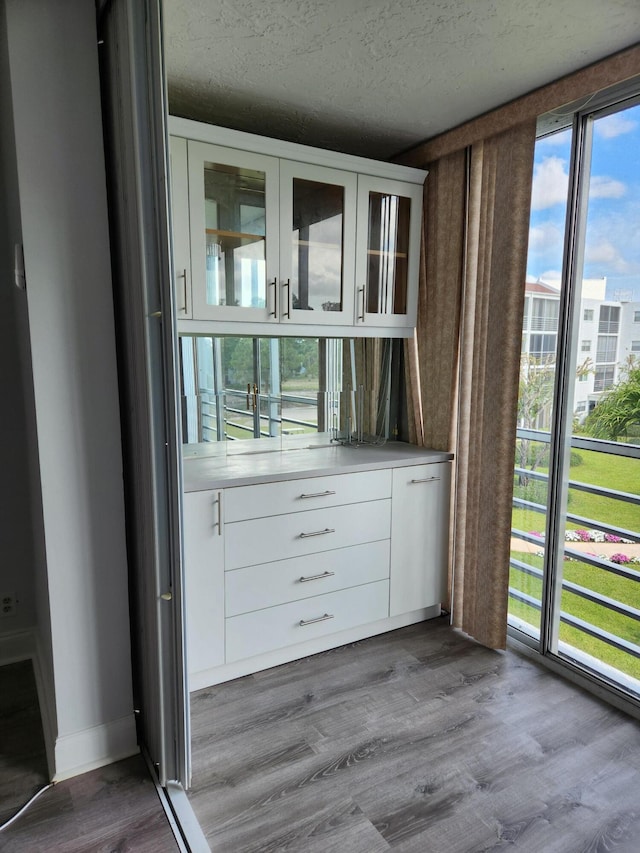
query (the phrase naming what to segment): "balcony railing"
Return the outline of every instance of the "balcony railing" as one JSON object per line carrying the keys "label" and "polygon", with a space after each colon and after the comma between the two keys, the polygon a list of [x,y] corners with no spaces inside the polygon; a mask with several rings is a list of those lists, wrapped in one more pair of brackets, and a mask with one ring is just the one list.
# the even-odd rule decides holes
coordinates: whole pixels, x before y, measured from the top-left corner
{"label": "balcony railing", "polygon": [[[285,393],[275,396],[264,394],[256,394],[257,412],[252,411],[252,397],[243,390],[227,388],[221,397],[224,402],[206,399],[206,395],[201,395],[202,427],[216,434],[216,439],[237,440],[245,433],[248,439],[258,428],[261,437],[266,437],[297,432],[309,432],[318,430],[317,415],[317,398]],[[316,420],[294,417],[292,413],[285,414],[285,406],[305,408],[314,412]],[[254,423],[257,417],[257,427]]]}
{"label": "balcony railing", "polygon": [[[565,541],[561,557],[586,567],[583,573],[600,591],[590,588],[585,581],[579,582],[562,578],[562,591],[597,606],[597,611],[591,610],[591,618],[584,618],[578,606],[570,606],[577,600],[565,597],[559,615],[559,622],[577,631],[571,644],[560,642],[563,651],[579,659],[588,657],[592,668],[611,672],[611,666],[585,654],[577,636],[591,637],[635,659],[640,659],[640,630],[630,629],[625,638],[610,627],[606,614],[617,614],[630,620],[629,625],[640,625],[640,609],[633,605],[640,601],[640,571],[611,559],[619,554],[600,556],[580,550],[576,542]],[[548,547],[543,534],[512,527],[512,581],[509,591],[510,600],[539,612],[542,606],[541,598],[531,592],[542,587],[543,569],[526,561],[527,555]],[[611,523],[612,513],[609,509],[609,522],[567,511],[565,518],[567,530],[598,531],[597,536],[607,539],[626,555],[640,555],[640,531],[620,524]],[[571,442],[572,450],[592,452],[640,461],[640,446],[573,436]],[[617,502],[612,506],[625,504],[640,507],[640,495],[569,478],[567,494],[586,493]],[[537,495],[538,502],[517,497],[512,500],[514,508],[546,516],[548,506],[539,502],[543,496]],[[633,692],[638,692],[640,669],[637,664],[620,668],[620,680],[627,686],[631,683]],[[548,473],[516,466],[514,472],[517,479],[548,484]],[[520,440],[543,445],[550,443],[549,432],[520,429],[517,434]],[[606,581],[607,577],[624,579],[625,583],[616,586],[626,588],[627,595],[605,595],[601,588],[617,585]],[[521,620],[516,616],[511,621],[522,628]],[[599,550],[597,541],[589,550]]]}

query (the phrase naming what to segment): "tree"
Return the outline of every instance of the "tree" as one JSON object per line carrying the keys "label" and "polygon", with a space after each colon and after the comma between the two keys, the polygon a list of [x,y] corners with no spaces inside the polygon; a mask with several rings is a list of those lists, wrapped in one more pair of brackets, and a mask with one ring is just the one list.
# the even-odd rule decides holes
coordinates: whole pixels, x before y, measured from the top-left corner
{"label": "tree", "polygon": [[[555,359],[551,357],[540,359],[524,354],[521,360],[518,405],[518,423],[521,428],[528,429],[540,428],[538,421],[542,420],[544,424],[543,429],[549,426],[555,379],[556,367]],[[518,468],[534,470],[548,458],[549,444],[525,438],[518,439],[517,452]],[[593,370],[592,362],[588,357],[576,370],[577,378]],[[527,475],[519,474],[519,485],[527,485],[528,481]]]}
{"label": "tree", "polygon": [[585,420],[582,431],[595,438],[613,441],[628,440],[632,435],[635,439],[640,432],[640,360],[631,355],[621,370],[622,380],[604,394],[594,409]]}
{"label": "tree", "polygon": [[[555,362],[553,358],[539,359],[524,354],[521,359],[518,404],[518,423],[521,428],[532,429],[536,427],[539,416],[551,408],[555,373]],[[548,445],[525,438],[519,438],[517,446],[518,468],[534,470],[542,461],[547,453]],[[528,479],[521,473],[519,477],[519,485],[527,485]]]}

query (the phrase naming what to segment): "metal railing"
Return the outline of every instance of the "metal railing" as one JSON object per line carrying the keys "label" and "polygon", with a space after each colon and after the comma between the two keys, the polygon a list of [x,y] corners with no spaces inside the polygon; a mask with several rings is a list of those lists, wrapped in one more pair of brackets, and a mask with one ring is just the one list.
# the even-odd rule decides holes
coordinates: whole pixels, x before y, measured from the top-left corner
{"label": "metal railing", "polygon": [[[640,646],[562,609],[558,617],[561,622],[612,647],[620,650],[636,658],[640,658]],[[563,578],[561,582],[562,590],[596,604],[605,610],[622,615],[640,623],[640,610],[626,602],[617,600],[591,589]],[[612,561],[604,557],[586,553],[565,543],[563,552],[565,557],[596,568],[600,571],[621,577],[634,583],[640,583],[640,572]],[[624,457],[631,459],[640,459],[640,446],[574,436],[571,440],[571,448]],[[565,517],[567,522],[632,543],[640,543],[640,531],[627,529],[621,526],[567,512]],[[631,504],[640,507],[640,495],[570,479],[567,483],[569,490],[579,491]],[[510,566],[518,573],[542,581],[543,571],[521,559],[511,556]],[[542,609],[540,599],[510,585],[508,597],[538,611]],[[547,544],[544,537],[538,534],[512,528],[512,538],[544,548]],[[517,434],[518,439],[550,444],[550,433],[536,430],[518,429]],[[513,501],[514,507],[546,515],[546,505],[514,496]],[[514,476],[548,483],[548,473],[515,466]]]}
{"label": "metal railing", "polygon": [[[243,401],[248,397],[246,391],[228,387],[221,396],[223,403],[213,400],[201,399],[201,413],[203,428],[218,434],[218,405],[222,410],[222,422],[224,426],[224,438],[231,441],[239,439],[230,432],[230,429],[252,435],[256,435],[254,421],[256,417],[260,425],[260,437],[268,437],[287,432],[285,425],[292,425],[293,430],[314,431],[318,430],[317,417],[315,421],[282,414],[282,408],[285,404],[294,405],[302,405],[317,410],[317,398],[291,394],[282,394],[276,397],[266,394],[256,394],[256,412],[244,405],[229,405],[226,400],[236,398]],[[275,414],[273,410],[274,406],[279,408],[280,414]],[[247,417],[251,420],[250,424],[246,422]],[[266,423],[266,429],[261,428]],[[266,407],[267,413],[262,411]]]}

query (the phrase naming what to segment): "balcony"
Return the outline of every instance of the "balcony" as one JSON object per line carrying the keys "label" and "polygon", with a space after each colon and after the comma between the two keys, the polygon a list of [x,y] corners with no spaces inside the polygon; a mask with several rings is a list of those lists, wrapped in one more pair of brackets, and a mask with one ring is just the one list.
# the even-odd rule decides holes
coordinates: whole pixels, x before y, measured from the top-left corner
{"label": "balcony", "polygon": [[[567,510],[564,520],[564,541],[559,558],[560,603],[555,627],[558,653],[636,696],[640,695],[640,496],[640,446],[573,436],[571,442],[570,478],[567,483]],[[545,541],[548,475],[546,468],[550,438],[549,432],[518,429],[519,463],[515,467],[509,601],[509,623],[534,638],[539,638]]]}

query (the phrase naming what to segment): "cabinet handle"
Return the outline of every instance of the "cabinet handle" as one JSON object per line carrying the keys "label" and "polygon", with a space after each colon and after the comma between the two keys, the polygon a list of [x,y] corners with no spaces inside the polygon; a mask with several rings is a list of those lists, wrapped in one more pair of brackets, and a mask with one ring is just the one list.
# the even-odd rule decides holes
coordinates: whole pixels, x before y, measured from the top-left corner
{"label": "cabinet handle", "polygon": [[185,267],[181,272],[177,274],[177,278],[183,278],[183,305],[181,310],[185,313],[187,313],[187,271]]}
{"label": "cabinet handle", "polygon": [[335,572],[331,571],[324,571],[323,573],[312,576],[307,576],[309,577],[301,576],[298,581],[302,583],[330,577],[335,575]]}
{"label": "cabinet handle", "polygon": [[300,494],[300,499],[315,498],[319,497],[335,495],[337,493],[333,490],[327,490],[320,492],[316,493]]}
{"label": "cabinet handle", "polygon": [[277,278],[274,278],[274,280],[268,284],[268,288],[274,287],[273,296],[273,311],[269,311],[269,316],[277,320]]}
{"label": "cabinet handle", "polygon": [[217,501],[216,499],[217,509],[217,519],[216,523],[218,535],[222,537],[222,492],[218,492]]}
{"label": "cabinet handle", "polygon": [[319,531],[304,533],[299,534],[299,538],[306,538],[323,535],[333,533],[336,531],[332,528],[326,528]]}
{"label": "cabinet handle", "polygon": [[286,316],[283,312],[283,314],[287,319],[291,319],[291,286],[290,279],[287,279],[282,286],[284,290],[286,287]]}
{"label": "cabinet handle", "polygon": [[439,477],[432,477],[420,479],[413,479],[409,482],[412,484],[416,484],[429,482],[436,481],[441,479],[441,477],[437,476]]}
{"label": "cabinet handle", "polygon": [[302,627],[335,618],[333,614],[324,613],[324,615],[313,619],[307,620],[300,620],[298,625]]}
{"label": "cabinet handle", "polygon": [[358,289],[358,293],[362,295],[362,310],[361,314],[359,314],[357,319],[362,322],[366,321],[365,320],[366,295],[366,289],[364,285]]}

